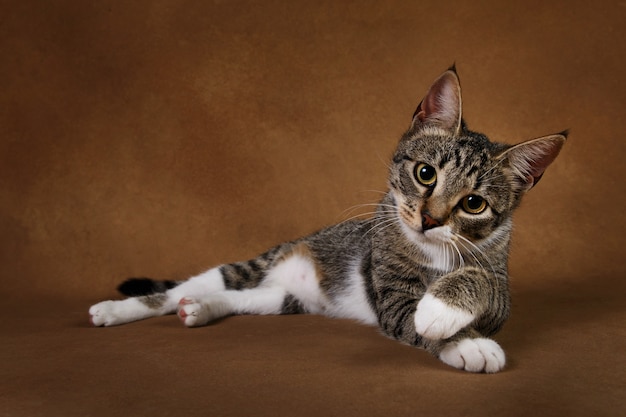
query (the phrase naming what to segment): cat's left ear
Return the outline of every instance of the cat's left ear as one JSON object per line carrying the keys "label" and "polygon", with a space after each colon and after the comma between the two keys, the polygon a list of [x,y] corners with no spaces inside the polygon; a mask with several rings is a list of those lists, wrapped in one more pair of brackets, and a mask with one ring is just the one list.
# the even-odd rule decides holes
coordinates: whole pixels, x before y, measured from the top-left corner
{"label": "cat's left ear", "polygon": [[418,106],[413,116],[411,128],[414,129],[427,125],[433,125],[444,129],[450,134],[454,136],[459,135],[461,130],[462,108],[461,91],[459,79],[454,66],[453,66],[439,77],[430,88],[422,101]]}
{"label": "cat's left ear", "polygon": [[511,168],[516,176],[520,180],[524,190],[528,190],[538,183],[547,168],[556,158],[566,140],[568,132],[566,131],[561,133],[547,136],[527,141],[511,147],[502,152],[497,158],[503,158],[507,159]]}

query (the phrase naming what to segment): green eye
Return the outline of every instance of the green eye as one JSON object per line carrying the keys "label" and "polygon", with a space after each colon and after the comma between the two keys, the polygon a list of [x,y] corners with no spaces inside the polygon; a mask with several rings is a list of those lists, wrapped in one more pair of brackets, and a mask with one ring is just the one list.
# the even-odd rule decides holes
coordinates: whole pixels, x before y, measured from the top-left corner
{"label": "green eye", "polygon": [[470,195],[463,198],[461,202],[461,206],[464,211],[470,214],[479,214],[483,212],[487,207],[487,203],[482,197],[475,195]]}
{"label": "green eye", "polygon": [[437,178],[437,174],[435,168],[424,163],[420,163],[416,166],[414,175],[419,183],[425,186],[432,186],[436,182]]}

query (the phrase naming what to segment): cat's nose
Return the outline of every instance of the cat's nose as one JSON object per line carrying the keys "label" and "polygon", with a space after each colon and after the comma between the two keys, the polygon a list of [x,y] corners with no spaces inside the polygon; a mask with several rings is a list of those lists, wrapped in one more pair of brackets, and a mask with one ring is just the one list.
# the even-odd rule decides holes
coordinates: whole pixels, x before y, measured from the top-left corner
{"label": "cat's nose", "polygon": [[438,227],[442,225],[441,221],[432,217],[427,211],[423,211],[425,212],[422,212],[422,230],[425,231],[429,230],[433,228]]}

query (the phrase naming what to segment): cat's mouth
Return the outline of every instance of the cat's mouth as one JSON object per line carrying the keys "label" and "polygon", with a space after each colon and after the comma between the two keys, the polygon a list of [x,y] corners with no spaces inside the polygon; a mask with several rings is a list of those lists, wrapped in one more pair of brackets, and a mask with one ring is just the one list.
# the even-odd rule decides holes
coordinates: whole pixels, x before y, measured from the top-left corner
{"label": "cat's mouth", "polygon": [[418,216],[415,211],[410,208],[404,206],[400,206],[397,211],[401,221],[416,232],[419,233],[425,234],[429,232],[442,226],[438,224],[433,226],[430,222],[434,222],[430,216],[426,215]]}
{"label": "cat's mouth", "polygon": [[423,233],[429,240],[444,243],[448,243],[453,241],[454,235],[450,226],[444,225],[435,228],[424,231]]}
{"label": "cat's mouth", "polygon": [[415,207],[407,206],[405,202],[394,193],[394,198],[398,204],[396,210],[402,230],[407,238],[414,243],[421,245],[427,244],[438,245],[452,242],[454,239],[454,234],[450,226],[443,224],[433,225],[434,220],[429,216],[419,215]]}
{"label": "cat's mouth", "polygon": [[423,254],[428,261],[431,267],[443,271],[449,271],[453,269],[455,265],[461,264],[463,261],[455,261],[455,255],[458,251],[453,250],[455,237],[453,232],[450,226],[444,225],[424,230],[421,225],[417,226],[412,226],[405,221],[400,215],[401,230],[408,241],[413,243]]}
{"label": "cat's mouth", "polygon": [[408,239],[416,243],[421,244],[428,243],[433,244],[448,243],[454,240],[454,235],[450,226],[444,224],[440,226],[434,227],[424,230],[421,220],[417,221],[414,216],[409,215],[402,209],[398,211],[401,225],[404,233]]}

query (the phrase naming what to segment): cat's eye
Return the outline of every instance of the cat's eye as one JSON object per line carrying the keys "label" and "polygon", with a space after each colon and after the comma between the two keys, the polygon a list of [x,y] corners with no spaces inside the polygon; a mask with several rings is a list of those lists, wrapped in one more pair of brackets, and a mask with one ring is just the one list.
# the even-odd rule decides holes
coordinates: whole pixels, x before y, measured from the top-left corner
{"label": "cat's eye", "polygon": [[470,214],[479,214],[483,212],[487,207],[487,203],[482,197],[475,195],[468,195],[462,199],[461,204],[461,208],[466,212]]}
{"label": "cat's eye", "polygon": [[415,169],[415,177],[419,183],[425,186],[429,187],[434,185],[437,179],[437,174],[435,168],[427,164],[423,163],[419,163]]}

